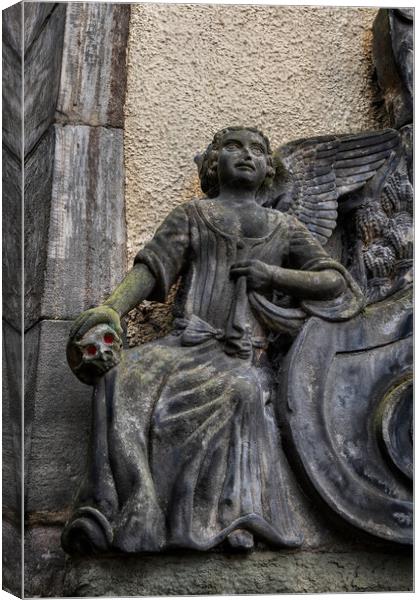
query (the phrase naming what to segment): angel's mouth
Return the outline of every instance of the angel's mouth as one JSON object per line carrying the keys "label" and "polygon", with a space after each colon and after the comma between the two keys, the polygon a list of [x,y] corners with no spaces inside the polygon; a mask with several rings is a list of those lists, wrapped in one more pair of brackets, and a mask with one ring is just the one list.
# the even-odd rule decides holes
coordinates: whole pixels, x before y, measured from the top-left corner
{"label": "angel's mouth", "polygon": [[237,163],[236,166],[237,169],[244,170],[255,171],[255,167],[252,164],[248,163]]}

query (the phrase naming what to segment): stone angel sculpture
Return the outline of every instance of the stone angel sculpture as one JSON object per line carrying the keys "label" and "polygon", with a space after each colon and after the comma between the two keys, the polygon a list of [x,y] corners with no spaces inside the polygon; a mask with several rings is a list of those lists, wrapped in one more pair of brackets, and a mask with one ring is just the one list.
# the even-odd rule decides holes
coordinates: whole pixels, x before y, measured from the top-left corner
{"label": "stone angel sculpture", "polygon": [[[289,144],[274,156],[267,137],[255,128],[229,127],[217,132],[207,149],[197,160],[204,197],[178,206],[163,222],[151,240],[137,253],[132,270],[103,305],[83,312],[73,324],[68,345],[68,361],[81,380],[95,385],[90,467],[78,495],[76,509],[66,526],[61,539],[66,552],[147,552],[175,548],[207,550],[221,544],[240,549],[251,549],[258,540],[274,547],[298,547],[303,539],[291,502],[278,421],[278,390],[269,348],[274,336],[294,336],[306,319],[314,315],[330,321],[349,320],[362,310],[366,300],[357,282],[340,262],[331,258],[323,246],[335,228],[339,198],[366,185],[391,157],[396,141],[393,131],[346,137],[334,136]],[[171,334],[135,348],[120,350],[121,318],[144,299],[163,302],[177,279],[180,283],[174,307],[174,322]]]}

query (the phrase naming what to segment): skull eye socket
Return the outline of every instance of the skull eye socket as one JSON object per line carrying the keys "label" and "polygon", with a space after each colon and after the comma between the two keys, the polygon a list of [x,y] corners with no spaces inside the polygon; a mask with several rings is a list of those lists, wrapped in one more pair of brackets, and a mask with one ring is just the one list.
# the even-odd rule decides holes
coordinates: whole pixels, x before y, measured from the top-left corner
{"label": "skull eye socket", "polygon": [[111,333],[106,333],[103,338],[105,343],[108,344],[112,344],[114,341],[114,335]]}
{"label": "skull eye socket", "polygon": [[94,345],[89,345],[88,347],[87,345],[86,351],[88,355],[92,356],[96,355],[97,351],[96,346]]}

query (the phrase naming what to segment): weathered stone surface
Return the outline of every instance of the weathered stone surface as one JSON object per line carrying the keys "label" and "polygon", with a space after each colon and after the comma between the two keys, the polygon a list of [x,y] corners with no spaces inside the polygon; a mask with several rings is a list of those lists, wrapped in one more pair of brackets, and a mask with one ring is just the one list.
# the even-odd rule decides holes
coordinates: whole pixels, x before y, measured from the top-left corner
{"label": "weathered stone surface", "polygon": [[[64,321],[42,321],[34,327],[40,329],[39,347],[36,362],[36,375],[33,386],[26,398],[26,416],[32,415],[32,431],[28,461],[29,467],[26,482],[26,505],[28,513],[44,511],[62,512],[69,506],[85,471],[91,404],[91,388],[78,382],[66,364],[65,349],[68,333],[71,323]],[[51,519],[65,522],[66,515],[58,516],[51,515]]]}
{"label": "weathered stone surface", "polygon": [[27,159],[25,166],[25,224],[25,331],[41,317],[41,306],[44,288],[44,275],[46,266],[48,243],[48,233],[50,218],[52,182],[53,178],[55,134],[53,126],[44,135],[34,150]]}
{"label": "weathered stone surface", "polygon": [[22,50],[22,3],[19,2],[2,11],[2,42],[7,45],[21,58]]}
{"label": "weathered stone surface", "polygon": [[30,453],[32,437],[32,430],[35,401],[35,390],[37,374],[40,333],[40,326],[34,326],[27,331],[24,335],[24,358],[25,362],[24,417],[24,479],[26,488],[25,491],[25,502],[28,492],[28,488],[26,484],[28,480],[28,475],[30,471]]}
{"label": "weathered stone surface", "polygon": [[27,51],[35,39],[39,34],[49,16],[56,6],[53,2],[20,2],[2,11],[3,41],[10,46],[20,58],[22,55],[22,16],[24,24],[23,38],[25,51]]}
{"label": "weathered stone surface", "polygon": [[21,334],[3,320],[2,359],[3,390],[2,409],[2,432],[3,437],[2,444],[2,466],[3,484],[2,488],[3,508],[17,524],[20,520],[21,508],[21,468],[22,464],[21,447],[21,408],[22,394],[21,389],[22,383]]}
{"label": "weathered stone surface", "polygon": [[[21,118],[22,108],[22,75],[21,58],[13,48],[6,43],[6,38],[3,36],[2,49],[2,123],[3,145],[6,145],[17,158],[21,158],[22,134],[22,122]],[[13,22],[16,28],[16,34],[20,29],[20,5],[16,5],[3,12],[7,15],[13,8],[13,14],[16,18]],[[7,23],[3,16],[3,33],[7,28]]]}
{"label": "weathered stone surface", "polygon": [[125,233],[123,156],[123,134],[121,130],[68,125],[64,127],[57,125],[55,129],[56,135],[54,173],[49,231],[46,280],[42,305],[42,316],[48,318],[74,318],[82,311],[103,301],[124,275],[126,246]]}
{"label": "weathered stone surface", "polygon": [[2,177],[3,186],[2,201],[3,264],[2,279],[3,287],[2,392],[2,495],[3,505],[2,538],[3,589],[17,596],[22,596],[21,574],[22,570],[21,534],[20,524],[21,518],[21,377],[21,306],[22,302],[21,259],[22,220],[21,199],[22,168],[20,163],[22,138],[21,131],[21,59],[22,5],[17,4],[2,12],[2,27],[3,99],[2,112],[3,120]]}
{"label": "weathered stone surface", "polygon": [[50,2],[24,2],[24,43],[25,53],[27,52],[37,36],[39,35],[43,27],[45,27],[52,12],[60,8],[57,4]]}
{"label": "weathered stone surface", "polygon": [[399,591],[412,590],[412,558],[408,555],[393,556],[388,554],[358,551],[350,553],[312,553],[258,552],[248,555],[229,555],[188,553],[120,559],[114,558],[98,560],[69,560],[64,587],[64,595],[80,597],[95,596],[159,596],[213,594],[259,594]]}
{"label": "weathered stone surface", "polygon": [[21,529],[10,522],[3,516],[2,525],[2,589],[18,597],[22,597],[22,548]]}
{"label": "weathered stone surface", "polygon": [[[382,411],[387,405],[389,392],[405,382],[409,384],[412,378],[412,294],[407,293],[399,298],[376,304],[355,318],[345,323],[336,324],[309,320],[296,340],[287,358],[284,400],[281,411],[286,414],[289,425],[289,449],[295,451],[297,464],[311,483],[312,495],[319,495],[330,509],[354,526],[382,539],[404,544],[412,544],[413,528],[413,509],[412,480],[396,472],[386,448],[382,448],[378,430],[382,427]],[[401,455],[398,459],[408,461],[412,452],[412,424],[407,413],[398,427],[400,435],[407,439],[407,456]]]}
{"label": "weathered stone surface", "polygon": [[60,544],[61,526],[37,527],[28,527],[25,536],[25,595],[32,597],[61,597],[63,594],[63,583],[65,568],[65,555],[61,548]]}
{"label": "weathered stone surface", "polygon": [[22,290],[22,199],[21,195],[22,171],[21,163],[7,148],[7,144],[3,144],[2,151],[2,181],[3,185],[2,198],[2,230],[3,234],[2,251],[2,294],[3,318],[7,320],[14,328],[19,330],[21,326]]}
{"label": "weathered stone surface", "polygon": [[96,3],[69,3],[66,24],[61,81],[57,110],[64,121],[94,125],[107,125],[115,127],[123,127],[123,111],[126,83],[125,62],[130,6]]}
{"label": "weathered stone surface", "polygon": [[59,88],[63,38],[66,10],[66,3],[58,3],[29,49],[25,57],[24,72],[25,84],[25,156],[31,150],[51,124],[54,118]]}
{"label": "weathered stone surface", "polygon": [[378,83],[382,91],[384,101],[392,126],[398,128],[413,121],[413,58],[414,54],[413,45],[413,9],[383,9],[379,10],[373,25],[373,61],[375,66]]}

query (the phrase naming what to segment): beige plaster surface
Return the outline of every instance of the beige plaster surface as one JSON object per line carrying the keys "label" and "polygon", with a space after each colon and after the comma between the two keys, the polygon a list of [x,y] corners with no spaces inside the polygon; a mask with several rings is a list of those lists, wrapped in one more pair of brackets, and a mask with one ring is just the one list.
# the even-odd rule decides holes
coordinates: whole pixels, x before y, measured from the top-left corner
{"label": "beige plaster surface", "polygon": [[[227,125],[239,124],[257,126],[269,136],[273,147],[296,138],[335,132],[339,133],[381,128],[382,124],[373,104],[375,90],[372,84],[371,29],[378,8],[139,4],[132,6],[128,55],[128,83],[125,111],[126,215],[127,220],[129,261],[152,234],[168,212],[178,204],[201,194],[193,158],[195,153],[204,149],[210,141],[214,132]],[[166,318],[167,308],[145,306],[139,318],[144,324],[142,335],[131,341],[153,338],[162,331],[161,325]]]}

